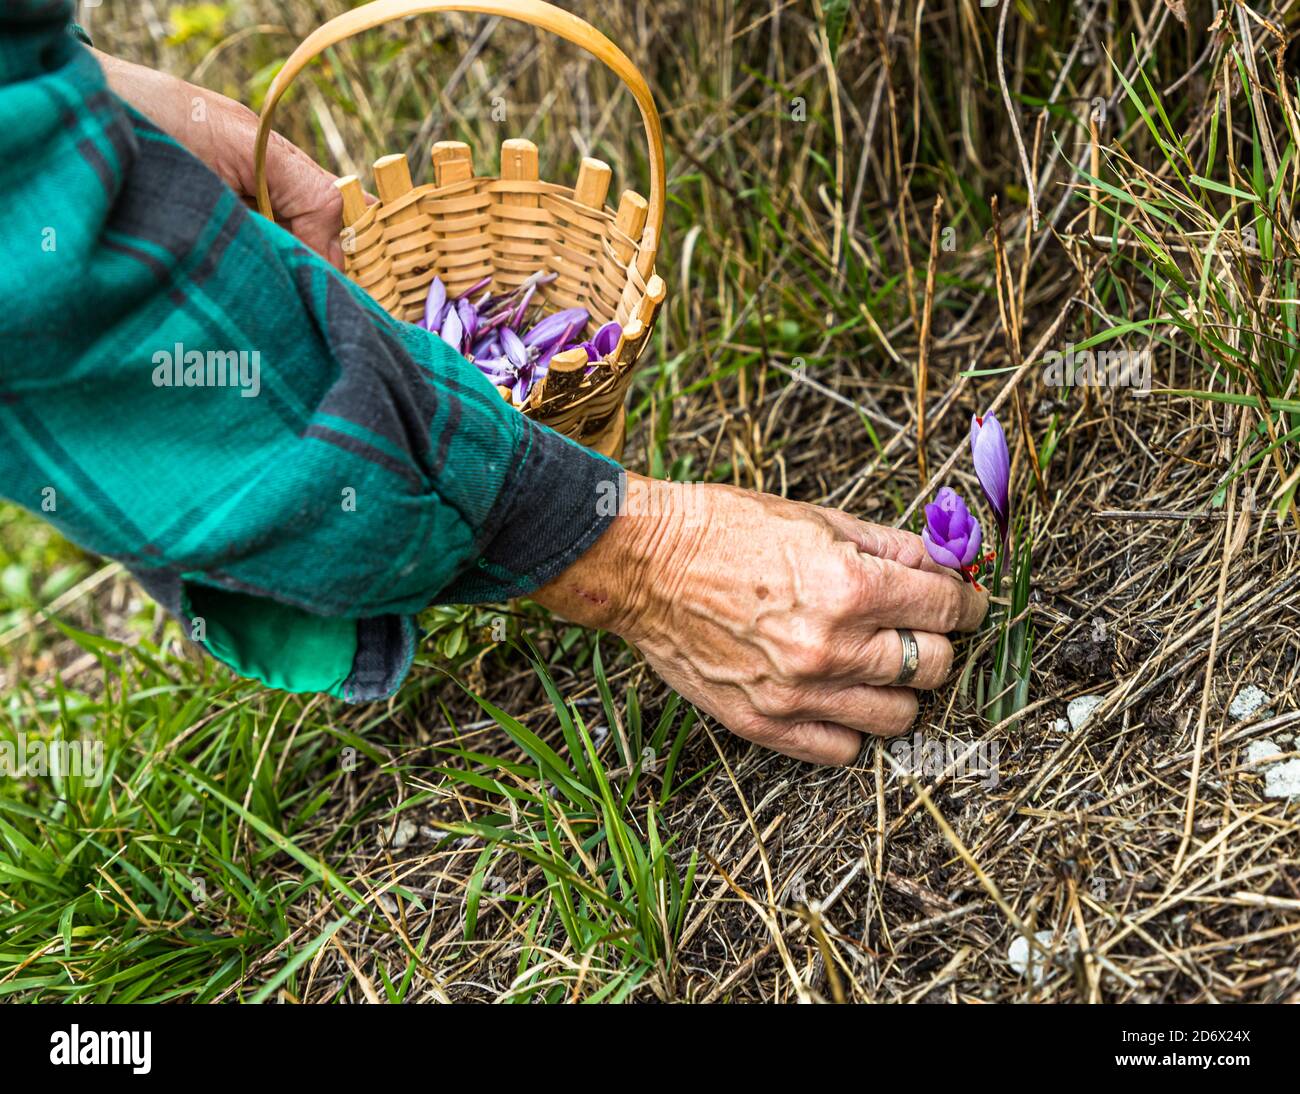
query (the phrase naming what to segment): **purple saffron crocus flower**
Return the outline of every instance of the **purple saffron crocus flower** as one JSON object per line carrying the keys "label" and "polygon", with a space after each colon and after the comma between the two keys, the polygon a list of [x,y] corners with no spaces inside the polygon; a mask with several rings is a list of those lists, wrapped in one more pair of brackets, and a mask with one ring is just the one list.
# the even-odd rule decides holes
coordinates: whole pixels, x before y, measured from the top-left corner
{"label": "purple saffron crocus flower", "polygon": [[577,307],[555,312],[541,320],[523,335],[523,343],[529,347],[537,347],[541,353],[556,344],[571,331],[584,329],[589,320],[589,314],[585,308]]}
{"label": "purple saffron crocus flower", "polygon": [[500,329],[500,339],[503,356],[491,359],[477,360],[478,367],[494,385],[510,387],[514,401],[518,404],[523,404],[533,387],[547,372],[547,367],[535,358],[516,333],[507,326]]}
{"label": "purple saffron crocus flower", "polygon": [[537,360],[540,365],[549,366],[550,361],[557,353],[579,347],[575,340],[583,326],[575,321],[556,339],[540,348]]}
{"label": "purple saffron crocus flower", "polygon": [[440,336],[444,342],[459,352],[461,348],[465,333],[459,313],[456,308],[450,308],[441,322]]}
{"label": "purple saffron crocus flower", "polygon": [[478,328],[479,320],[478,312],[474,305],[464,296],[457,300],[456,311],[461,323],[463,334],[463,340],[466,344],[472,341]]}
{"label": "purple saffron crocus flower", "polygon": [[435,276],[431,283],[425,307],[423,326],[428,330],[435,333],[440,331],[442,322],[447,309],[447,294],[445,285],[439,277]]}
{"label": "purple saffron crocus flower", "polygon": [[616,321],[612,321],[603,325],[595,334],[590,341],[583,343],[583,347],[587,352],[589,361],[599,361],[608,358],[617,347],[621,334],[621,325]]}
{"label": "purple saffron crocus flower", "polygon": [[524,345],[536,351],[537,364],[546,368],[555,354],[572,347],[574,338],[584,329],[590,319],[586,308],[576,307],[557,312],[541,320],[522,336]]}
{"label": "purple saffron crocus flower", "polygon": [[1002,542],[1007,543],[1010,510],[1009,492],[1010,457],[1004,430],[992,413],[981,417],[973,415],[970,435],[972,456],[976,474],[985,497],[996,518]]}
{"label": "purple saffron crocus flower", "polygon": [[961,497],[950,488],[945,487],[939,490],[934,503],[925,506],[926,525],[922,532],[922,539],[931,558],[941,565],[958,571],[974,583],[975,564],[982,542],[981,527]]}
{"label": "purple saffron crocus flower", "polygon": [[493,331],[481,336],[472,344],[470,354],[473,359],[480,360],[495,358],[502,356],[502,351],[497,333]]}
{"label": "purple saffron crocus flower", "polygon": [[522,296],[517,306],[510,315],[507,322],[512,328],[517,329],[527,311],[537,287],[536,282],[530,279],[524,288]]}
{"label": "purple saffron crocus flower", "polygon": [[529,362],[528,346],[510,327],[503,327],[500,332],[500,339],[505,355],[516,368],[525,368]]}

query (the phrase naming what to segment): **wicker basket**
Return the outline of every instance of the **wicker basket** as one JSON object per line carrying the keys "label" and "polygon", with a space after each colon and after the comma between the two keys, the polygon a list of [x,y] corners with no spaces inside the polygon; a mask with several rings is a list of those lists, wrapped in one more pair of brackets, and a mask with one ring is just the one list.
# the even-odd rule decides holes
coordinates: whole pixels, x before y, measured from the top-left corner
{"label": "wicker basket", "polygon": [[589,372],[585,350],[572,350],[553,357],[547,377],[530,391],[523,412],[607,455],[620,456],[625,438],[624,400],[633,372],[664,299],[666,286],[653,270],[664,214],[664,157],[660,121],[647,83],[623,52],[580,18],[539,0],[377,0],[336,17],[317,29],[293,52],[271,85],[261,116],[255,151],[259,210],[272,216],[265,175],[265,158],[274,107],[303,67],[327,48],[358,33],[411,15],[459,11],[495,15],[532,24],[584,47],[617,74],[636,98],[649,139],[650,192],[648,200],[627,189],[615,212],[604,203],[611,179],[610,167],[595,159],[584,159],[573,186],[538,179],[538,148],[524,139],[503,141],[498,176],[475,176],[468,144],[440,141],[432,147],[433,183],[414,187],[405,154],[385,155],[373,164],[377,203],[367,205],[361,182],[353,175],[338,181],[344,200],[344,246],[347,274],[395,317],[409,322],[421,317],[430,282],[440,276],[453,297],[489,275],[493,292],[510,291],[540,269],[557,275],[533,297],[546,312],[582,305],[593,317],[589,332],[614,319],[623,328],[616,349]]}

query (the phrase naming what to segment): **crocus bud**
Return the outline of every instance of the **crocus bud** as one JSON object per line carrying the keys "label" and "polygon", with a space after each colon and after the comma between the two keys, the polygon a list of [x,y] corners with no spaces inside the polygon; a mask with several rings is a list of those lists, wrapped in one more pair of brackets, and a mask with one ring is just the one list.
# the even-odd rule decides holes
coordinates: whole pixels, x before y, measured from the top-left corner
{"label": "crocus bud", "polygon": [[502,355],[499,339],[494,331],[478,338],[471,347],[471,355],[475,360],[495,358]]}
{"label": "crocus bud", "polygon": [[1010,456],[1004,431],[994,415],[990,413],[982,417],[972,416],[970,439],[975,472],[986,500],[995,516],[1003,544],[1007,540],[1009,525],[1009,488]]}
{"label": "crocus bud", "polygon": [[471,342],[478,328],[478,316],[477,309],[463,296],[457,301],[456,310],[462,326],[464,342]]}
{"label": "crocus bud", "polygon": [[591,344],[594,349],[599,360],[607,359],[616,349],[623,330],[617,321],[611,321],[601,326],[591,340]]}
{"label": "crocus bud", "polygon": [[525,368],[529,362],[529,356],[527,346],[514,331],[507,327],[503,327],[500,332],[501,343],[506,357],[516,368]]}

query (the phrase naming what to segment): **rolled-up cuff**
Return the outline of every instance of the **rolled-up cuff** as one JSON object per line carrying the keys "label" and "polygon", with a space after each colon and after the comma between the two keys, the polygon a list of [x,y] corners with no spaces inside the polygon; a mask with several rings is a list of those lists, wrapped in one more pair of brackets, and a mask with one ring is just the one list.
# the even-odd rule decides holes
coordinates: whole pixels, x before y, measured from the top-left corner
{"label": "rolled-up cuff", "polygon": [[606,503],[622,472],[621,465],[525,418],[526,425],[518,462],[483,529],[477,561],[440,592],[434,603],[476,603],[500,601],[532,592],[562,572],[599,538],[617,513]]}
{"label": "rolled-up cuff", "polygon": [[351,671],[337,694],[346,701],[359,703],[387,698],[395,694],[407,676],[414,658],[419,635],[414,619],[408,616],[383,616],[356,621],[356,648]]}
{"label": "rolled-up cuff", "polygon": [[356,703],[388,698],[396,692],[407,675],[414,658],[419,633],[413,616],[387,615],[361,619],[345,619],[314,615],[291,605],[187,580],[171,569],[132,569],[132,574],[150,596],[179,619],[188,637],[237,674],[287,692],[323,693]]}

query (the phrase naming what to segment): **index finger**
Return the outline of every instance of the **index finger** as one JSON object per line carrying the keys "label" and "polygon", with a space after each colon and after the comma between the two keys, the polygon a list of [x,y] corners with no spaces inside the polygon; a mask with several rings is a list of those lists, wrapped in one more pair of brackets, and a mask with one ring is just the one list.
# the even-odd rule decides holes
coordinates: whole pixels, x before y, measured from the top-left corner
{"label": "index finger", "polygon": [[824,508],[819,511],[840,533],[856,545],[859,551],[879,558],[891,560],[911,569],[919,569],[934,573],[950,573],[930,557],[920,536],[905,530],[880,525],[861,520],[842,510]]}
{"label": "index finger", "polygon": [[988,593],[961,581],[949,572],[937,573],[913,568],[885,559],[861,555],[866,574],[862,608],[873,622],[882,627],[901,627],[940,634],[956,631],[972,631],[978,628],[988,610]]}

